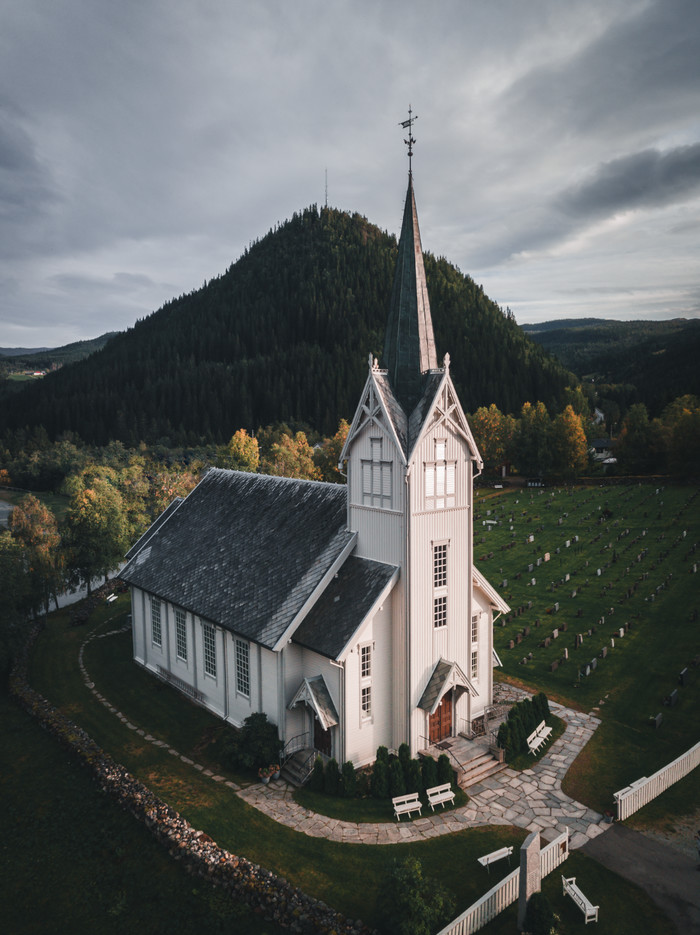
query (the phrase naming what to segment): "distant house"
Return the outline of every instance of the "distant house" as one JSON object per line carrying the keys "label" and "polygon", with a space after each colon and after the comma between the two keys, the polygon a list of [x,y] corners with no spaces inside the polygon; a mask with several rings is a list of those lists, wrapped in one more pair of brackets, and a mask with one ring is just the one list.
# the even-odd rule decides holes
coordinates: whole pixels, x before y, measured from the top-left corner
{"label": "distant house", "polygon": [[283,744],[318,751],[359,766],[371,762],[379,745],[395,748],[406,741],[412,753],[449,737],[477,730],[493,697],[493,619],[510,608],[473,564],[473,482],[483,465],[450,375],[448,356],[440,367],[437,360],[412,181],[410,173],[382,363],[370,357],[366,382],[341,456],[346,486],[212,469],[185,500],[176,500],[131,549],[122,576],[131,586],[134,658],[141,666],[167,680],[226,721],[239,726],[251,712],[263,711],[277,724]]}
{"label": "distant house", "polygon": [[594,460],[603,462],[613,457],[615,442],[609,438],[605,437],[593,439],[590,444],[589,452]]}

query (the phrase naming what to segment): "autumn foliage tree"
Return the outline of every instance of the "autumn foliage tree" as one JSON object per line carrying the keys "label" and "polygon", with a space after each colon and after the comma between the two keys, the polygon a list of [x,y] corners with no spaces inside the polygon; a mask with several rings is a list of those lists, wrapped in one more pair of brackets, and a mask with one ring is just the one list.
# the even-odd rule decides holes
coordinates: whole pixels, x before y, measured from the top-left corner
{"label": "autumn foliage tree", "polygon": [[55,518],[51,510],[33,495],[28,493],[12,511],[10,519],[10,530],[13,538],[20,545],[21,563],[31,595],[30,608],[34,615],[43,609],[48,610],[50,599],[60,591],[63,580],[63,554],[61,548],[61,538]]}
{"label": "autumn foliage tree", "polygon": [[259,444],[257,438],[248,435],[247,431],[242,428],[234,433],[229,442],[217,448],[217,467],[255,473],[258,469],[260,458]]}
{"label": "autumn foliage tree", "polygon": [[268,453],[262,458],[261,472],[266,474],[300,479],[319,480],[321,476],[321,472],[314,462],[314,452],[308,441],[305,433],[300,431],[293,436],[284,433],[280,435],[278,440],[272,443]]}

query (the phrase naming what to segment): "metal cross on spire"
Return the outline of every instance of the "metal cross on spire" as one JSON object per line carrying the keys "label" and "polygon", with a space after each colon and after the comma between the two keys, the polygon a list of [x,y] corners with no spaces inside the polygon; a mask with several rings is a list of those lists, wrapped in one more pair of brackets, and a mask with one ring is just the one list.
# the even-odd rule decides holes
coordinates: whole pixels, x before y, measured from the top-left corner
{"label": "metal cross on spire", "polygon": [[410,104],[408,111],[409,115],[408,119],[403,121],[398,124],[404,129],[409,129],[408,138],[404,140],[404,141],[408,148],[409,166],[409,173],[411,173],[411,161],[413,153],[413,149],[412,148],[416,141],[412,134],[412,124],[418,119],[417,115],[413,116]]}

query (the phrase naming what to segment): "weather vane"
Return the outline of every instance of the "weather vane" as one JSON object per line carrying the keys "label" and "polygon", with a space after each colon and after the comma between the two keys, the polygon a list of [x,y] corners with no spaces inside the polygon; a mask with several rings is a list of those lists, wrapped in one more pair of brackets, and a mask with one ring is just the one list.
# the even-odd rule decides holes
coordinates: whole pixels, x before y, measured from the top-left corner
{"label": "weather vane", "polygon": [[410,104],[408,110],[409,116],[407,120],[400,122],[400,126],[404,129],[409,129],[408,138],[404,140],[405,144],[408,146],[409,166],[409,174],[411,171],[411,159],[413,154],[413,150],[412,148],[416,141],[412,134],[412,124],[418,119],[417,115],[413,116]]}

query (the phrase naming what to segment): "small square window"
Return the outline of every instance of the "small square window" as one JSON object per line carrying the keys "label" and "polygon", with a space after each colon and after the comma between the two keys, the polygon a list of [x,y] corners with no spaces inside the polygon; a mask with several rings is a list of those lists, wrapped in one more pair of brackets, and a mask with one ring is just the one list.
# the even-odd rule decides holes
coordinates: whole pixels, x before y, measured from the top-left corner
{"label": "small square window", "polygon": [[438,629],[447,625],[447,596],[434,597],[434,611],[433,615],[434,619],[434,627]]}
{"label": "small square window", "polygon": [[361,646],[361,678],[366,679],[371,678],[371,661],[371,645]]}
{"label": "small square window", "polygon": [[372,709],[372,697],[371,695],[372,691],[371,686],[364,686],[361,691],[361,708],[363,720],[371,717]]}

